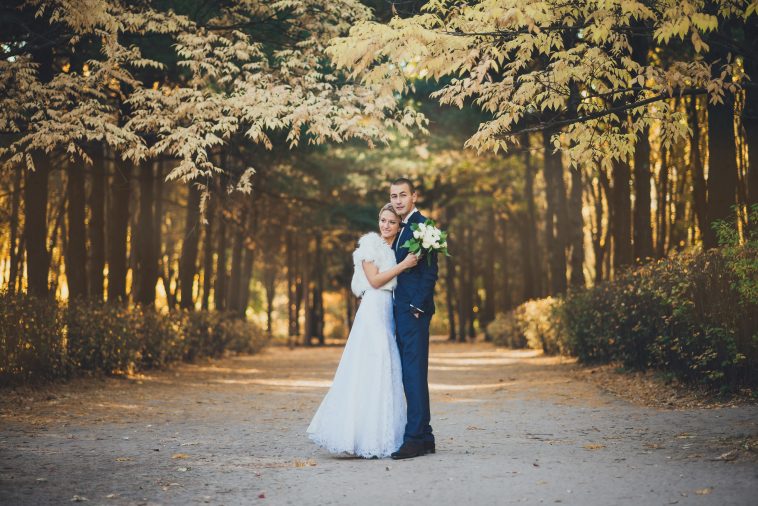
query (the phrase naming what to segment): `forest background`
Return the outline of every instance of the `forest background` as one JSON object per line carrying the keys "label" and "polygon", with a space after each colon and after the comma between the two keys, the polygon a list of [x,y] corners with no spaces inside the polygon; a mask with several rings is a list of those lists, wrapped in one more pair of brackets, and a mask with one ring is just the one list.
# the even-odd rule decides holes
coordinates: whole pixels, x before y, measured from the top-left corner
{"label": "forest background", "polygon": [[349,291],[355,239],[376,227],[376,212],[388,199],[388,180],[405,175],[418,183],[420,208],[449,231],[451,258],[442,259],[433,332],[461,342],[482,334],[500,344],[576,355],[585,362],[620,361],[627,369],[652,369],[726,390],[753,388],[758,380],[758,99],[758,18],[756,1],[589,0],[369,1],[200,1],[31,0],[4,2],[0,10],[0,313],[0,376],[5,383],[68,377],[86,371],[121,373],[232,351],[255,352],[272,338],[307,346],[346,339],[358,302]]}

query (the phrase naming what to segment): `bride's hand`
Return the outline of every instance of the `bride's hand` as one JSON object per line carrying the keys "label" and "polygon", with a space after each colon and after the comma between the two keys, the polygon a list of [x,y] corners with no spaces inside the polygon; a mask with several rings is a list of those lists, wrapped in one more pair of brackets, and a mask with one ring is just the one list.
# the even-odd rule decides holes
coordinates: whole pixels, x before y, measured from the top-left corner
{"label": "bride's hand", "polygon": [[419,260],[417,255],[414,253],[409,253],[401,263],[400,265],[405,269],[409,269],[415,267],[418,263]]}

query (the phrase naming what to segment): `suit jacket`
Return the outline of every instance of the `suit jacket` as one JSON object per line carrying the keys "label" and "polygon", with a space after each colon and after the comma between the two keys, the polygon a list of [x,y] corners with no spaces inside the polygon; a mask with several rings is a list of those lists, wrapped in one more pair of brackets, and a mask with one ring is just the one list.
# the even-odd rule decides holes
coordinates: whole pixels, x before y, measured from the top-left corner
{"label": "suit jacket", "polygon": [[[435,284],[438,277],[438,261],[436,253],[431,253],[431,263],[427,259],[425,254],[414,268],[402,272],[397,278],[397,285],[394,292],[394,304],[398,309],[411,311],[414,307],[428,314],[432,314],[436,311],[433,298]],[[407,240],[413,237],[410,225],[414,223],[423,223],[428,219],[419,212],[415,212],[410,216],[406,225],[401,230],[394,245],[396,261],[400,263],[409,253],[409,249],[400,247]]]}

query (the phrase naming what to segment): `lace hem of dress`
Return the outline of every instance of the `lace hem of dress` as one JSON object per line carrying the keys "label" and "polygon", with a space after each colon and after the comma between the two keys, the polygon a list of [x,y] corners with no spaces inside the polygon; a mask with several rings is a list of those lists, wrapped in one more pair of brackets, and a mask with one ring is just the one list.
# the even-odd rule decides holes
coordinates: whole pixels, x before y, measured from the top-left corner
{"label": "lace hem of dress", "polygon": [[335,454],[345,454],[359,457],[369,459],[374,457],[383,458],[389,457],[398,448],[375,448],[371,449],[335,446],[330,443],[316,434],[309,432],[308,437],[316,444],[325,449],[330,453]]}

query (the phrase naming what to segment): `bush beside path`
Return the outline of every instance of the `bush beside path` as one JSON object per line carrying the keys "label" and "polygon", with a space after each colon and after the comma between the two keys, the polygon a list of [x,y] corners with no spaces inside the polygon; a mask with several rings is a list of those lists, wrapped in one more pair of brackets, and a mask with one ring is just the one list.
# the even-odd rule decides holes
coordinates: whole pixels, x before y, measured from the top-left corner
{"label": "bush beside path", "polygon": [[758,465],[754,445],[758,431],[758,405],[706,409],[664,409],[641,407],[607,393],[592,382],[578,380],[579,365],[532,350],[510,350],[486,344],[453,344],[433,342],[430,363],[433,423],[438,440],[438,454],[402,462],[334,457],[310,443],[304,432],[329,384],[343,348],[289,349],[273,346],[254,356],[237,356],[135,375],[128,378],[75,379],[66,384],[1,391],[0,413],[0,503],[8,505],[82,503],[124,505],[151,504],[467,504],[752,504],[758,493]]}

